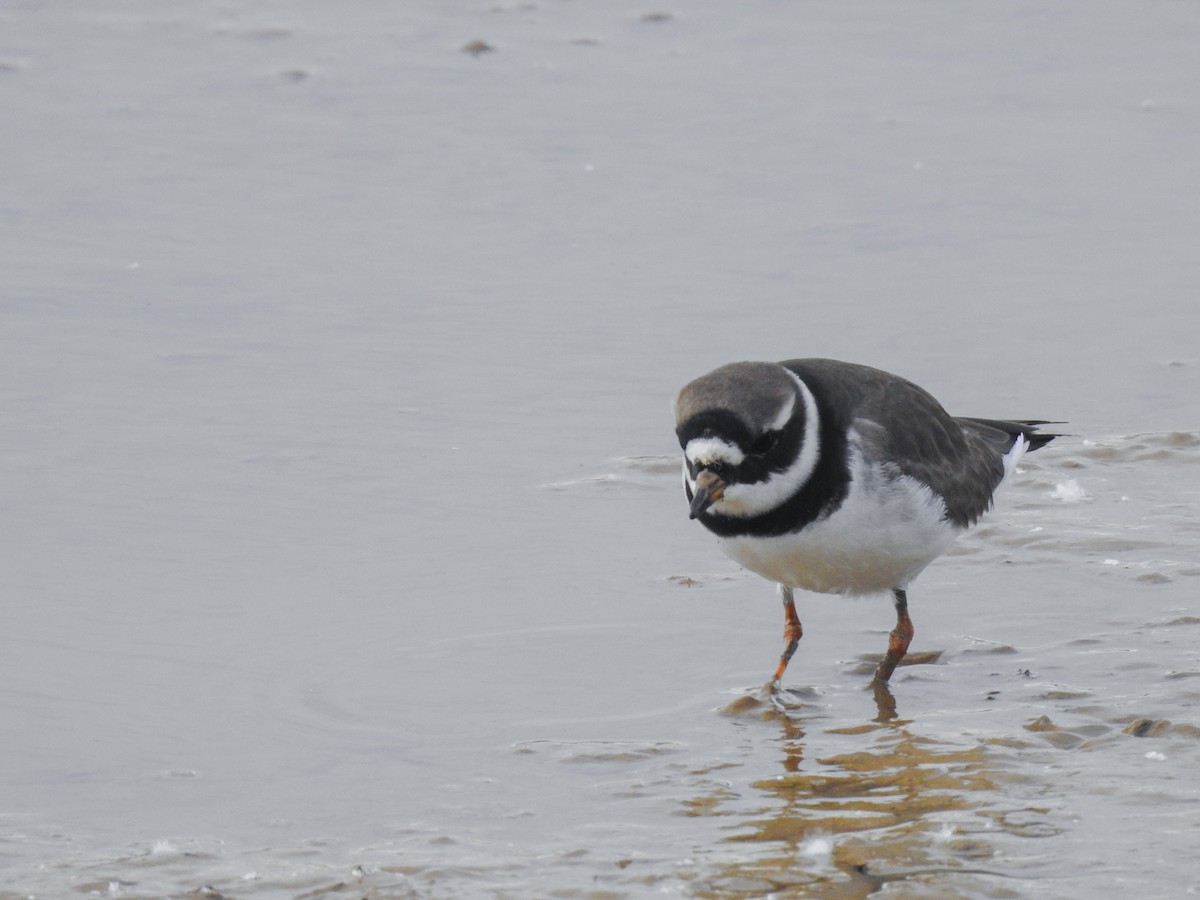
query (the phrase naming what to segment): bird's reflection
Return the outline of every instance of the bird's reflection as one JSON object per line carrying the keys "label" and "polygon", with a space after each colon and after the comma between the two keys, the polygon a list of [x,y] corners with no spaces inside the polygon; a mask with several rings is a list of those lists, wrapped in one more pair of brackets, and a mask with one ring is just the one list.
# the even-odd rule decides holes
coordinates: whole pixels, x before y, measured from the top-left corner
{"label": "bird's reflection", "polygon": [[887,682],[872,680],[871,684],[877,709],[877,715],[874,721],[881,724],[885,724],[897,720],[898,716],[895,698]]}
{"label": "bird's reflection", "polygon": [[[988,894],[1004,876],[976,866],[996,852],[990,841],[1005,830],[1004,769],[986,742],[954,744],[920,734],[913,721],[900,720],[895,697],[885,684],[873,686],[876,716],[869,721],[830,727],[823,713],[817,692],[792,689],[753,692],[737,699],[723,710],[727,715],[770,723],[782,752],[780,768],[752,782],[753,795],[726,794],[689,805],[697,814],[730,816],[740,822],[730,841],[764,844],[765,855],[725,865],[710,884],[718,894],[728,885],[752,886],[752,892],[818,891],[820,896],[865,897],[893,881],[943,884],[951,877],[956,888]],[[750,799],[757,807],[729,808]]]}

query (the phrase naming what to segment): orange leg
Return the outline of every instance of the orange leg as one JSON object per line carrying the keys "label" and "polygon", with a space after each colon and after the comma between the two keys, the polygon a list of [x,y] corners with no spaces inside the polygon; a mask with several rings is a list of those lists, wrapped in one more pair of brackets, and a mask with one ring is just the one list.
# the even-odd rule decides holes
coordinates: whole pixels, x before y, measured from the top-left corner
{"label": "orange leg", "polygon": [[789,662],[792,657],[803,634],[802,627],[795,608],[792,588],[780,584],[779,589],[780,595],[783,602],[785,615],[785,624],[784,637],[787,642],[771,680],[768,686],[777,686]]}
{"label": "orange leg", "polygon": [[893,589],[894,602],[897,614],[897,625],[890,633],[887,652],[877,668],[874,677],[875,682],[885,683],[889,680],[897,665],[907,652],[914,634],[914,629],[907,610],[907,600],[905,590]]}

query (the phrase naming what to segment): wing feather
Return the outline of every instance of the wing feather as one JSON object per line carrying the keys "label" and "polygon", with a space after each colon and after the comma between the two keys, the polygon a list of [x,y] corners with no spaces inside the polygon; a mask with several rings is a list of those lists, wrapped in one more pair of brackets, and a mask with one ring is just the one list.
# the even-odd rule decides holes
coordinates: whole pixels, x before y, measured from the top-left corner
{"label": "wing feather", "polygon": [[829,360],[794,360],[783,363],[827,399],[821,414],[840,417],[843,429],[856,431],[866,459],[884,465],[893,465],[901,472],[925,484],[945,500],[947,519],[962,527],[971,524],[991,506],[992,496],[1005,475],[1003,457],[1020,435],[1035,428],[1017,423],[953,418],[930,393],[907,380],[873,368]]}

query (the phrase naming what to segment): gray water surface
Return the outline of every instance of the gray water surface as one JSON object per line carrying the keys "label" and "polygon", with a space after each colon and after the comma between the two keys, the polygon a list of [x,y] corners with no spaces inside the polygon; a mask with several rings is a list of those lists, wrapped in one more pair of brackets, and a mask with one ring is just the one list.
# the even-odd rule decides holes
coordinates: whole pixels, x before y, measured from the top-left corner
{"label": "gray water surface", "polygon": [[[82,2],[0,8],[0,603],[0,896],[448,897],[829,896],[1013,897],[1175,896],[1197,891],[1200,520],[1200,195],[1200,8],[1171,2],[976,5],[698,2],[671,9],[629,2],[328,4],[134,1],[106,9]],[[781,649],[782,618],[772,586],[730,563],[685,512],[669,405],[681,384],[728,360],[831,356],[887,368],[925,385],[955,414],[1059,419],[1065,436],[1028,458],[989,516],[910,589],[919,661],[892,679],[893,718],[866,686],[893,621],[887,598],[797,597],[806,633],[776,703],[757,695]]]}

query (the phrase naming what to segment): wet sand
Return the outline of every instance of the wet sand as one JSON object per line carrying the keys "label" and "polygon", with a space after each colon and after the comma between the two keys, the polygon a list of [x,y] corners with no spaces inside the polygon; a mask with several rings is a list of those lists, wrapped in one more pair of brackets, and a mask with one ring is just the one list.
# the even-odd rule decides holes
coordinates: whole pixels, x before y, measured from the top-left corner
{"label": "wet sand", "polygon": [[[319,5],[126,4],[118,14],[78,3],[0,11],[0,89],[7,111],[0,286],[0,589],[7,615],[0,641],[0,896],[451,897],[825,896],[1074,897],[1195,893],[1200,617],[1200,384],[1197,225],[1188,190],[1200,181],[1197,12],[1176,4],[976,8],[698,3],[686,9],[550,1],[491,5],[424,3],[349,12]],[[988,516],[909,590],[915,656],[880,698],[867,685],[893,619],[887,598],[796,597],[806,633],[776,699],[759,695],[781,649],[782,616],[772,586],[730,563],[685,512],[669,406],[679,385],[727,360],[810,355],[854,359],[912,377],[958,414],[1061,419],[1064,436],[1029,458]]]}

